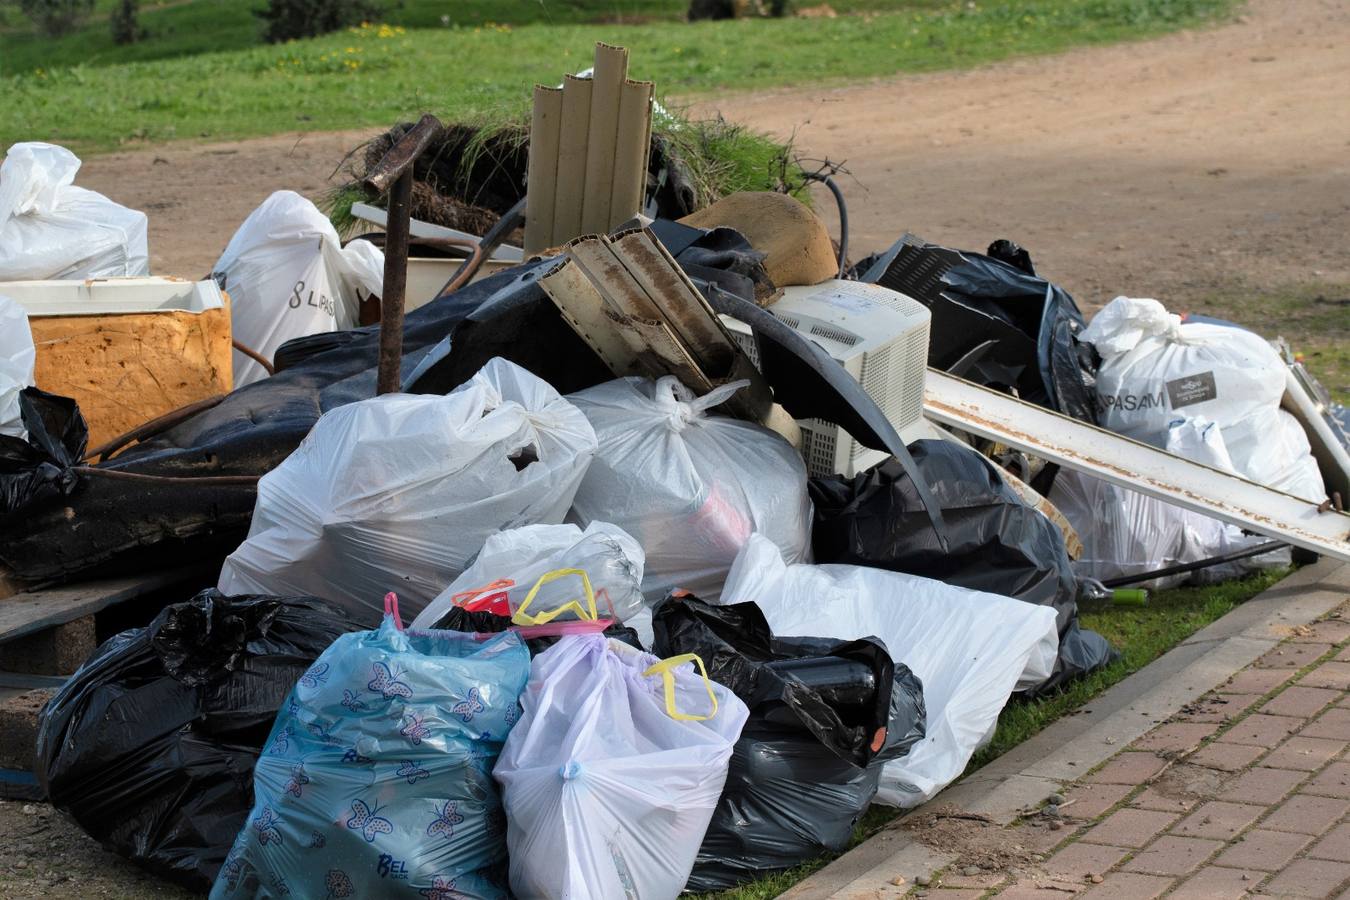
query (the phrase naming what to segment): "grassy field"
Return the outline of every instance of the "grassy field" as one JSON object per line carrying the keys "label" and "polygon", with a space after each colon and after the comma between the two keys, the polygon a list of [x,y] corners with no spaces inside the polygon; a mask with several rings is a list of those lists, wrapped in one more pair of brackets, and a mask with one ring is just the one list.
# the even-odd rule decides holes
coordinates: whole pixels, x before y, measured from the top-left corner
{"label": "grassy field", "polygon": [[[1076,45],[1140,38],[1217,18],[1232,9],[1233,0],[1005,0],[836,3],[837,9],[867,13],[830,19],[743,20],[686,24],[674,21],[614,24],[615,15],[672,17],[682,4],[666,2],[473,2],[447,5],[411,0],[387,23],[281,45],[258,45],[247,3],[195,0],[145,12],[152,38],[129,48],[111,48],[104,23],[90,22],[85,33],[57,41],[40,40],[14,24],[0,36],[0,144],[29,139],[56,140],[84,154],[132,143],[188,138],[231,138],[295,131],[381,126],[428,109],[453,120],[525,108],[532,82],[557,83],[562,73],[587,67],[595,40],[619,43],[633,50],[633,76],[656,80],[660,94],[691,98],[717,90],[840,82],[907,72],[974,65],[1016,55],[1052,52]],[[457,21],[478,22],[491,15],[500,25],[427,22],[431,11],[455,8]]]}
{"label": "grassy field", "polygon": [[[1004,708],[991,743],[974,756],[967,770],[971,772],[1026,740],[1062,716],[1078,708],[1113,685],[1152,662],[1181,641],[1270,586],[1287,574],[1287,570],[1272,570],[1240,580],[1214,586],[1181,588],[1153,593],[1146,607],[1103,606],[1081,610],[1082,625],[1105,635],[1122,653],[1120,661],[1077,681],[1057,695],[1033,701],[1013,700]],[[703,896],[720,900],[768,900],[825,865],[832,857],[826,857],[787,871],[771,875],[737,889]],[[871,835],[898,815],[895,809],[877,806],[868,813],[853,836],[855,845]]]}

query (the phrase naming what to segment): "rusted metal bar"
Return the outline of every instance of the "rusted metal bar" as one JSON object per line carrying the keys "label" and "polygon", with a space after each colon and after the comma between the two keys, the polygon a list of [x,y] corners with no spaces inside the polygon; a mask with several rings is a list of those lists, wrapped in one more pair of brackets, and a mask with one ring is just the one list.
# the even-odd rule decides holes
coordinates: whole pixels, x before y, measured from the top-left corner
{"label": "rusted metal bar", "polygon": [[403,326],[411,212],[410,208],[413,177],[413,164],[442,130],[439,120],[428,114],[400,138],[363,181],[367,188],[381,194],[388,192],[388,208],[385,247],[385,265],[381,299],[380,334],[377,381],[377,394],[397,392],[400,387]]}

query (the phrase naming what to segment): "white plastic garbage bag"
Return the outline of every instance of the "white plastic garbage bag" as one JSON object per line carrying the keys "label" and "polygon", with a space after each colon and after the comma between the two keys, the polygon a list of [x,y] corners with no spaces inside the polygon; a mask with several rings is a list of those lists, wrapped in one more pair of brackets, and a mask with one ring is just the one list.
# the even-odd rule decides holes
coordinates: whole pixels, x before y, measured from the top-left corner
{"label": "white plastic garbage bag", "polygon": [[[383,253],[367,241],[354,241],[344,249],[331,222],[311,202],[293,191],[276,191],[243,221],[212,270],[231,298],[231,316],[234,339],[270,360],[280,345],[293,338],[355,327],[362,298],[382,292]],[[237,387],[265,378],[267,373],[256,361],[234,351],[234,382]]]}
{"label": "white plastic garbage bag", "polygon": [[816,636],[851,639],[875,635],[885,643],[893,659],[908,666],[921,679],[927,718],[926,736],[902,758],[884,764],[877,801],[909,808],[929,799],[963,772],[973,753],[992,736],[1000,712],[1014,690],[1037,685],[1049,677],[1055,663],[1058,641],[1054,607],[1034,605],[1003,596],[960,588],[917,576],[860,566],[785,564],[773,544],[756,534],[741,553],[730,572],[720,603],[757,602],[774,633],[781,636]]}
{"label": "white plastic garbage bag", "polygon": [[72,184],[82,162],[65,147],[38,142],[12,144],[0,166],[0,281],[64,279],[149,275],[148,222],[145,214],[120,205],[100,194]]}
{"label": "white plastic garbage bag", "polygon": [[35,349],[25,310],[15,301],[0,293],[0,433],[20,438],[26,437],[26,431],[20,419],[19,395],[23,388],[33,385],[33,372],[35,360]]}
{"label": "white plastic garbage bag", "polygon": [[1326,497],[1319,475],[1315,487],[1308,474],[1316,465],[1307,450],[1306,435],[1298,441],[1281,420],[1280,402],[1286,386],[1286,367],[1276,351],[1258,335],[1235,327],[1203,323],[1183,323],[1155,300],[1117,297],[1095,316],[1081,337],[1095,345],[1103,360],[1097,379],[1100,418],[1104,427],[1156,446],[1165,446],[1170,425],[1179,418],[1201,417],[1217,423],[1235,471],[1245,478],[1318,501]]}
{"label": "white plastic garbage bag", "polygon": [[517,623],[526,625],[612,617],[623,622],[645,608],[641,587],[644,563],[643,550],[630,535],[610,523],[592,522],[584,531],[573,524],[527,526],[491,534],[472,564],[415,617],[413,628],[432,628],[455,605],[509,617],[519,613]]}
{"label": "white plastic garbage bag", "polygon": [[613,523],[634,536],[646,552],[645,595],[655,603],[673,588],[684,588],[707,600],[716,600],[732,561],[753,532],[771,539],[789,563],[809,560],[812,510],[806,487],[807,473],[800,455],[780,436],[756,424],[706,412],[749,382],[726,384],[699,398],[669,375],[654,382],[637,377],[618,379],[568,396],[595,427],[599,449],[574,502],[573,515],[583,524],[598,520]]}
{"label": "white plastic garbage bag", "polygon": [[448,396],[391,394],[341,406],[324,414],[298,448],[261,481],[248,539],[225,561],[218,587],[226,594],[313,595],[341,605],[362,623],[379,622],[383,595],[393,589],[409,613],[419,611],[463,570],[493,532],[542,522],[561,523],[595,449],[595,436],[584,416],[546,383],[521,368],[498,357]]}
{"label": "white plastic garbage bag", "polygon": [[732,748],[749,714],[745,704],[725,687],[707,680],[684,656],[665,661],[599,635],[568,636],[534,659],[529,683],[521,697],[524,715],[509,734],[493,773],[503,790],[512,890],[516,896],[533,898],[673,900],[684,887],[725,782]]}

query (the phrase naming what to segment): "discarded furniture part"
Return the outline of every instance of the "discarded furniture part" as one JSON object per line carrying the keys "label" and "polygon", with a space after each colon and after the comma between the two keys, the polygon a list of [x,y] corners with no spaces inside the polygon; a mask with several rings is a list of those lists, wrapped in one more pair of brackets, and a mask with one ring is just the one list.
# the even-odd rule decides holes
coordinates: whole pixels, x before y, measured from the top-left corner
{"label": "discarded furniture part", "polygon": [[815,561],[868,566],[930,578],[951,585],[1010,597],[1029,603],[1054,609],[1060,645],[1050,680],[1029,689],[1034,693],[1047,693],[1072,678],[1101,668],[1116,658],[1116,652],[1102,636],[1079,627],[1077,601],[1079,587],[1060,529],[1009,485],[1001,470],[976,450],[954,441],[922,440],[910,445],[911,455],[948,521],[948,546],[938,547],[910,476],[890,461],[849,479],[837,475],[812,479],[810,486],[815,515],[812,539]]}
{"label": "discarded furniture part", "polygon": [[0,167],[0,282],[21,280],[76,279],[148,275],[147,215],[127,208],[95,192],[72,184],[82,162],[68,149],[47,143],[29,142],[11,145]]}
{"label": "discarded furniture part", "polygon": [[961,774],[978,746],[991,735],[1011,692],[1041,684],[1052,674],[1058,642],[1054,610],[998,595],[952,586],[926,578],[862,566],[786,564],[772,542],[756,534],[734,563],[722,595],[725,603],[756,602],[776,636],[826,636],[848,641],[873,635],[884,642],[892,658],[905,664],[921,681],[926,712],[925,736],[900,758],[884,763],[877,801],[906,808],[924,802]]}
{"label": "discarded furniture part", "polygon": [[573,499],[572,518],[582,524],[598,521],[613,523],[634,537],[646,552],[643,592],[653,602],[679,587],[712,601],[717,597],[732,561],[753,532],[765,533],[787,559],[794,562],[809,558],[811,508],[806,492],[806,471],[799,455],[782,437],[757,424],[711,413],[737,385],[727,385],[699,398],[668,375],[654,383],[640,378],[620,379],[567,396],[594,426],[598,449]]}
{"label": "discarded furniture part", "polygon": [[470,565],[414,618],[412,628],[434,628],[452,607],[489,612],[526,626],[607,619],[624,622],[646,607],[641,587],[646,554],[636,540],[620,527],[594,520],[584,530],[574,524],[524,526],[490,534]]}
{"label": "discarded furniture part", "polygon": [[1264,338],[1239,327],[1208,322],[1183,322],[1154,299],[1116,297],[1095,316],[1081,337],[1094,345],[1102,360],[1097,377],[1101,424],[1125,436],[1163,447],[1171,424],[1180,417],[1216,422],[1235,472],[1256,483],[1318,503],[1327,497],[1326,488],[1302,429],[1279,407],[1287,389],[1287,367],[1277,352]]}
{"label": "discarded furniture part", "polygon": [[[212,888],[212,900],[277,896],[276,884],[284,884],[292,897],[470,897],[503,900],[510,895],[499,878],[507,857],[506,821],[492,774],[504,741],[520,717],[519,695],[530,677],[530,656],[521,638],[512,632],[488,637],[460,633],[403,631],[394,605],[378,630],[339,636],[301,677],[279,712],[254,771],[254,806]],[[544,862],[556,868],[560,858],[546,853]]]}
{"label": "discarded furniture part", "polygon": [[162,610],[148,627],[123,632],[105,642],[58,691],[42,714],[37,743],[37,774],[51,802],[107,848],[162,876],[201,893],[210,887],[253,803],[252,771],[278,709],[299,678],[332,641],[355,627],[337,610],[311,597],[225,597],[210,589]]}
{"label": "discarded furniture part", "polygon": [[24,438],[24,429],[20,419],[19,396],[23,388],[34,385],[35,348],[25,308],[4,294],[0,292],[0,434]]}
{"label": "discarded furniture part", "polygon": [[701,228],[730,227],[744,235],[756,249],[765,254],[764,266],[771,281],[779,288],[819,284],[836,276],[838,267],[826,225],[805,204],[786,194],[769,191],[730,194],[679,220],[683,224]]}
{"label": "discarded furniture part", "polygon": [[434,116],[425,113],[417,124],[401,137],[367,174],[363,183],[366,189],[377,194],[387,194],[388,213],[386,227],[385,254],[381,300],[379,364],[377,374],[377,394],[384,394],[398,391],[401,380],[402,339],[408,258],[414,163],[444,128]]}
{"label": "discarded furniture part", "polygon": [[1296,419],[1305,432],[1310,444],[1310,450],[1318,465],[1329,493],[1340,495],[1340,509],[1350,505],[1350,442],[1339,428],[1336,420],[1329,415],[1330,397],[1322,386],[1311,377],[1301,363],[1295,362],[1288,366],[1286,374],[1286,389],[1281,401],[1282,408]]}
{"label": "discarded furniture part", "polygon": [[88,425],[90,446],[96,446],[177,408],[232,390],[230,300],[213,281],[192,282],[158,276],[110,279],[12,282],[0,286],[0,292],[25,308],[36,348],[34,382],[44,390],[76,399]]}
{"label": "discarded furniture part", "polygon": [[[774,316],[828,352],[876,403],[906,443],[919,437],[931,318],[928,309],[913,299],[884,287],[860,282],[831,279],[816,285],[783,289],[782,296],[767,307]],[[815,418],[797,421],[803,435],[801,449],[811,476],[853,475],[886,460],[891,454],[866,446],[833,422]],[[755,365],[760,366],[759,351],[751,327],[728,316],[721,320]]]}
{"label": "discarded furniture part", "polygon": [[702,660],[686,655],[663,660],[597,634],[567,636],[536,658],[522,700],[523,714],[507,738],[492,775],[501,784],[507,820],[511,888],[516,896],[580,900],[625,897],[674,898],[683,890],[727,776],[729,756],[749,714],[745,704],[730,690],[708,679]]}
{"label": "discarded furniture part", "polygon": [[[291,191],[274,192],[242,222],[213,268],[213,277],[231,297],[232,338],[268,360],[289,339],[311,334],[349,329],[357,325],[359,305],[366,296],[382,294],[383,254],[369,242],[356,241],[343,248],[331,223],[310,201]],[[243,386],[267,377],[265,368],[242,352],[234,356],[234,386]]]}
{"label": "discarded furniture part", "polygon": [[595,434],[582,412],[531,373],[498,358],[449,396],[396,394],[357,401],[324,414],[301,446],[261,480],[248,538],[225,561],[218,586],[225,593],[312,594],[339,605],[358,623],[378,622],[381,591],[397,583],[407,611],[417,613],[463,571],[488,536],[503,528],[563,521],[596,447]]}
{"label": "discarded furniture part", "polygon": [[704,837],[686,891],[723,890],[806,861],[825,852],[847,849],[857,824],[876,793],[883,761],[902,756],[925,735],[923,692],[918,678],[901,663],[893,661],[880,639],[869,637],[848,641],[826,638],[773,636],[762,612],[752,603],[712,606],[691,595],[667,598],[655,609],[655,654],[668,657],[692,652],[709,663],[709,677],[733,691],[751,711],[734,749],[723,793]]}
{"label": "discarded furniture part", "polygon": [[1085,320],[1071,296],[1060,287],[1035,274],[1028,252],[1005,239],[991,243],[987,255],[929,244],[908,233],[884,253],[859,264],[860,279],[897,290],[927,305],[934,313],[928,364],[976,383],[1016,393],[1019,397],[1090,423],[1097,423],[1096,396],[1093,389],[1095,362],[1081,335]]}
{"label": "discarded furniture part", "polygon": [[647,184],[648,155],[651,147],[652,84],[627,79],[628,51],[597,42],[594,67],[589,77],[566,76],[561,90],[536,85],[529,151],[525,252],[533,255],[584,234],[608,232],[641,211]]}
{"label": "discarded furniture part", "polygon": [[[481,236],[412,218],[410,220],[409,233],[412,238],[422,238],[436,240],[458,241],[467,244],[477,243]],[[383,228],[387,227],[388,215],[385,210],[368,203],[358,202],[351,206],[351,213],[354,217]],[[494,250],[490,260],[494,262],[518,263],[524,261],[523,249],[504,243]],[[408,299],[413,300],[411,293]]]}
{"label": "discarded furniture part", "polygon": [[1169,452],[1078,421],[930,368],[926,384],[925,414],[931,419],[948,427],[1008,445],[1066,467],[1273,538],[1339,559],[1350,560],[1350,515],[1262,486],[1242,477],[1197,464]]}
{"label": "discarded furniture part", "polygon": [[[769,419],[773,396],[766,381],[666,248],[646,229],[579,239],[567,245],[567,258],[540,280],[540,284],[572,327],[611,368],[615,375],[676,376],[684,385],[701,392],[742,379],[749,379],[749,389],[730,397],[728,412],[759,423]],[[568,268],[580,269],[582,278]]]}

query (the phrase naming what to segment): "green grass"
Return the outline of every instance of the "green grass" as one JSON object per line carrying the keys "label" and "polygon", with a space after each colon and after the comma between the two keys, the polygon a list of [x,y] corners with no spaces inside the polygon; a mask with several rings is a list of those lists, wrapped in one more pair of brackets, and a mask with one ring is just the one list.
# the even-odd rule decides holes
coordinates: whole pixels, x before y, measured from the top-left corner
{"label": "green grass", "polygon": [[[1121,652],[1121,660],[1071,684],[1058,694],[1034,701],[1014,700],[1003,709],[991,743],[975,755],[967,769],[968,774],[1025,741],[1066,714],[1082,706],[1113,685],[1152,662],[1186,638],[1280,580],[1289,570],[1275,570],[1212,586],[1181,588],[1153,593],[1146,607],[1099,606],[1080,610],[1082,626],[1103,633]],[[737,889],[703,896],[720,900],[768,900],[825,865],[832,857],[824,857],[793,869],[771,875]],[[899,814],[894,808],[875,806],[868,812],[854,834],[855,845],[878,831]]]}
{"label": "green grass", "polygon": [[[245,45],[233,39],[252,23],[211,25],[208,13],[227,4],[215,0],[199,0],[160,11],[185,19],[171,40],[196,55],[108,64],[92,30],[88,41],[46,42],[10,31],[0,47],[0,141],[39,139],[61,142],[82,154],[137,142],[190,138],[224,139],[296,131],[383,126],[428,110],[455,121],[499,109],[518,114],[528,105],[530,83],[558,83],[562,73],[587,67],[596,39],[622,44],[633,52],[633,76],[655,80],[662,94],[693,98],[720,90],[831,83],[909,72],[975,65],[1008,57],[1143,37],[1210,21],[1232,10],[1235,0],[989,0],[940,3],[940,7],[820,19],[747,20],[695,23],[513,25],[421,28],[371,27],[283,45]],[[118,53],[151,55],[156,52],[154,39]],[[561,20],[565,4],[546,2],[537,7]],[[909,4],[877,2],[839,5],[902,8]],[[423,5],[410,0],[405,16]],[[198,53],[207,46],[236,48]]]}

